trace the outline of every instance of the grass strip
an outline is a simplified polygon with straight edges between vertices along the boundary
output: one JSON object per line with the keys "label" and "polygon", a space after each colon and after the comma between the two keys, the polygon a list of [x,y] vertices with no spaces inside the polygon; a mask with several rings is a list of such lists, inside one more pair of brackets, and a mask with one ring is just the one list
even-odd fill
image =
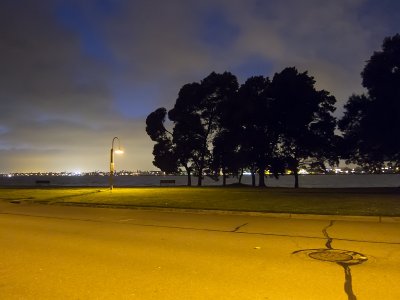
{"label": "grass strip", "polygon": [[132,188],[115,188],[112,192],[108,189],[88,188],[0,188],[0,200],[18,200],[42,203],[60,203],[94,205],[99,205],[127,207],[156,207],[198,209],[208,209],[238,211],[309,214],[376,216],[400,216],[400,188],[375,188],[319,189],[261,188],[239,187],[136,187]]}

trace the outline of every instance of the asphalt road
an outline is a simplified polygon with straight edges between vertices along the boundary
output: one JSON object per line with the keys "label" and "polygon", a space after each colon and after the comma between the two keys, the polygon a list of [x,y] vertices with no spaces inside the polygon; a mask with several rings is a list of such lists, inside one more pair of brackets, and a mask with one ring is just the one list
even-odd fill
{"label": "asphalt road", "polygon": [[0,299],[238,299],[400,299],[400,221],[392,218],[344,218],[318,217],[258,216],[244,214],[200,213],[73,207],[45,205],[15,204],[0,202]]}

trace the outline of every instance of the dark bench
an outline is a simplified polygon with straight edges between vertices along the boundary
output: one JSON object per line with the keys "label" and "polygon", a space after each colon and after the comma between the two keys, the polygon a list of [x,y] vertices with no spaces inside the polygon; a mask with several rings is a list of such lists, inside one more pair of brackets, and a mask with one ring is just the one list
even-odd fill
{"label": "dark bench", "polygon": [[50,181],[48,180],[36,180],[35,183],[38,184],[50,184]]}
{"label": "dark bench", "polygon": [[168,180],[162,179],[164,180],[160,180],[160,186],[163,185],[175,185],[175,180]]}

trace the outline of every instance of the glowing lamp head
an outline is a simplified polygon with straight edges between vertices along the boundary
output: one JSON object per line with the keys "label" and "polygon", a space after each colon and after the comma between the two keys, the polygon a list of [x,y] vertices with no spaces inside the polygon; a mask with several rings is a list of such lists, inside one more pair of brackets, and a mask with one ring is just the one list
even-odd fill
{"label": "glowing lamp head", "polygon": [[118,149],[114,151],[116,154],[122,154],[125,152],[123,151],[124,150]]}

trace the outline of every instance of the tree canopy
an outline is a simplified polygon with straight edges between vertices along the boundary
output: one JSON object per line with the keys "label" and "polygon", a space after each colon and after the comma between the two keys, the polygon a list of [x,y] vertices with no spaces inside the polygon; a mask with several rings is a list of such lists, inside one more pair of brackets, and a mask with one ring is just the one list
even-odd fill
{"label": "tree canopy", "polygon": [[276,130],[279,134],[279,142],[280,156],[285,159],[286,168],[294,173],[295,179],[295,188],[299,187],[298,178],[299,168],[307,164],[314,164],[324,165],[324,161],[330,161],[333,165],[336,161],[336,157],[332,147],[335,143],[336,137],[334,132],[336,127],[336,121],[332,114],[335,110],[334,105],[337,99],[324,90],[316,90],[314,86],[315,82],[314,78],[308,75],[307,72],[299,73],[296,68],[286,68],[282,72],[275,74],[271,83],[271,96],[273,100],[275,121],[278,126]]}
{"label": "tree canopy", "polygon": [[252,174],[257,172],[259,176],[259,186],[265,186],[264,178],[266,169],[271,169],[273,162],[276,158],[278,135],[276,128],[276,122],[274,122],[274,114],[271,97],[269,96],[270,90],[270,80],[262,76],[255,76],[248,79],[239,89],[237,100],[237,121],[239,125],[239,130],[241,138],[241,150],[244,154],[245,164]]}
{"label": "tree canopy", "polygon": [[360,165],[379,169],[386,162],[391,162],[397,165],[400,165],[400,136],[399,138],[400,127],[400,35],[397,34],[392,37],[388,37],[384,39],[381,50],[374,52],[361,73],[363,86],[367,89],[366,95],[355,95],[351,96],[345,106],[345,112],[343,117],[339,123],[339,128],[342,130],[344,139],[344,155],[349,161]]}
{"label": "tree canopy", "polygon": [[164,126],[165,119],[167,113],[165,108],[159,108],[150,114],[146,119],[146,131],[152,140],[156,142],[154,146],[153,151],[154,159],[153,164],[161,170],[169,174],[178,172],[178,156],[175,150],[170,134]]}

